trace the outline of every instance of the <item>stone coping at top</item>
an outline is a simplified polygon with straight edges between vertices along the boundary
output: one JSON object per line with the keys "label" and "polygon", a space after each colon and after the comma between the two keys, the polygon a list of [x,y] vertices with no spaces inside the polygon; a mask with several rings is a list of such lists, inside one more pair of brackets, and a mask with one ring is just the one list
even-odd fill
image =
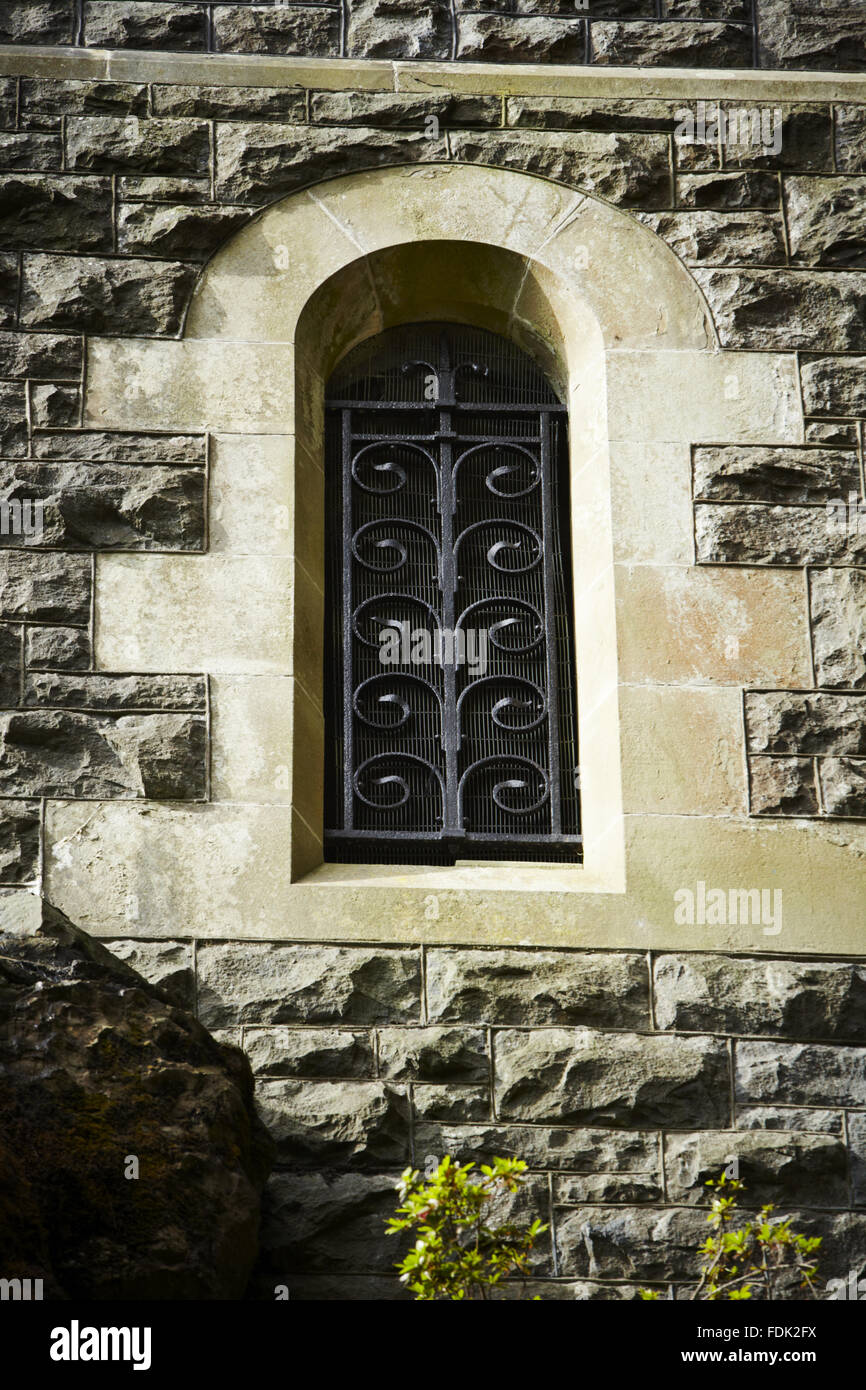
{"label": "stone coping at top", "polygon": [[397,92],[445,91],[598,98],[723,98],[736,100],[817,101],[866,101],[866,73],[852,73],[664,68],[606,68],[510,63],[506,64],[403,61],[220,54],[168,54],[147,50],[72,50],[40,46],[0,45],[0,76],[23,75],[62,79],[126,81],[237,86],[291,86]]}

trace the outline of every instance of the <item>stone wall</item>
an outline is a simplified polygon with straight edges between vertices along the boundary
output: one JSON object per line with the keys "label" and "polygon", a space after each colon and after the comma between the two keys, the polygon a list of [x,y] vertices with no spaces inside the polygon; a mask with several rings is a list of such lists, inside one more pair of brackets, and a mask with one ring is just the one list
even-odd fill
{"label": "stone wall", "polygon": [[705,68],[765,68],[863,70],[866,65],[866,43],[862,11],[854,0],[847,4],[809,4],[801,0],[476,0],[341,0],[337,3],[204,3],[194,0],[4,0],[0,5],[0,42],[80,46],[95,48],[308,56],[357,59],[448,60],[499,63],[516,62]]}
{"label": "stone wall", "polygon": [[382,1234],[401,1170],[450,1153],[476,1162],[511,1153],[528,1161],[532,1175],[518,1205],[521,1216],[537,1215],[552,1228],[539,1248],[534,1289],[543,1298],[633,1298],[640,1283],[656,1286],[664,1297],[687,1297],[705,1224],[703,1183],[736,1158],[745,1184],[744,1207],[777,1201],[806,1231],[823,1236],[822,1273],[830,1279],[866,1268],[866,970],[861,963],[699,953],[600,952],[199,942],[134,943],[109,942],[127,961],[189,1002],[217,1037],[243,1046],[254,1068],[261,1112],[277,1142],[278,1160],[270,1184],[257,1298],[273,1297],[274,1285],[288,1284],[292,1298],[396,1298],[402,1292],[392,1272],[396,1247]]}

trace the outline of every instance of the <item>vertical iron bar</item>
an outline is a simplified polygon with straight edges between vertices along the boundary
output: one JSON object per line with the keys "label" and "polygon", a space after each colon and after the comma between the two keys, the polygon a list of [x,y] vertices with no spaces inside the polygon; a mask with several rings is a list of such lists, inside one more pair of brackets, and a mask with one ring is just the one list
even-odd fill
{"label": "vertical iron bar", "polygon": [[342,673],[344,754],[343,783],[343,811],[344,829],[354,829],[354,803],[353,778],[355,769],[354,742],[353,690],[354,680],[352,642],[353,591],[352,570],[352,534],[353,508],[351,467],[352,455],[351,409],[343,409],[341,413],[342,431],[342,596],[343,612],[342,637],[343,669]]}
{"label": "vertical iron bar", "polygon": [[558,672],[556,630],[556,598],[554,568],[554,523],[552,503],[552,494],[550,434],[550,415],[542,410],[540,414],[541,433],[541,475],[543,520],[544,616],[546,661],[548,724],[548,748],[550,789],[551,833],[554,837],[560,836],[562,823],[561,809]]}
{"label": "vertical iron bar", "polygon": [[443,332],[440,338],[438,365],[440,453],[440,493],[442,501],[441,539],[442,557],[440,584],[442,595],[442,628],[451,632],[451,662],[443,663],[444,693],[444,716],[445,786],[444,833],[460,834],[462,828],[458,822],[457,799],[458,769],[458,724],[456,692],[456,668],[453,658],[456,654],[454,639],[456,596],[456,567],[454,551],[454,523],[456,503],[453,473],[452,410],[447,407],[455,405],[454,382],[447,337]]}

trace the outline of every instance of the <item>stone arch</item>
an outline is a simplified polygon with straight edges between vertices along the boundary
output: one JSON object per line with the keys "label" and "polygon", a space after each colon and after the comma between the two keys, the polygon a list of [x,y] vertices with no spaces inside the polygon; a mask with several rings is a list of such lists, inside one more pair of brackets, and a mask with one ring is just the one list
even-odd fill
{"label": "stone arch", "polygon": [[[121,806],[112,812],[135,844],[132,873],[147,873],[148,854],[160,864],[153,914],[206,911],[184,879],[191,835],[216,870],[221,889],[205,893],[223,936],[364,933],[366,889],[379,940],[433,920],[433,934],[472,935],[465,907],[486,903],[487,923],[509,920],[520,901],[539,903],[538,892],[621,896],[626,892],[626,837],[621,784],[617,626],[628,634],[647,602],[645,593],[621,603],[614,567],[657,546],[680,565],[693,563],[690,499],[685,493],[689,443],[719,437],[794,439],[799,422],[794,382],[782,359],[721,353],[702,291],[670,249],[639,221],[586,194],[523,173],[455,164],[390,168],[333,179],[275,204],[236,234],[203,270],[180,340],[93,340],[88,351],[87,423],[116,428],[201,429],[211,434],[210,546],[206,555],[100,555],[97,564],[97,662],[107,670],[204,670],[211,676],[214,747],[211,803],[195,808]],[[505,880],[496,868],[383,874],[359,866],[321,865],[322,391],[331,366],[355,343],[398,322],[442,316],[490,327],[527,347],[567,392],[572,411],[571,462],[585,865],[571,870],[522,869]],[[620,454],[617,508],[635,522],[637,537],[614,534],[610,466],[611,441]],[[672,440],[678,449],[677,470],[653,480],[653,446]],[[555,935],[564,930],[575,905],[545,910]],[[263,872],[267,894],[250,890],[255,874]],[[138,628],[128,622],[133,610],[148,615]],[[110,833],[94,853],[110,853]],[[437,916],[424,915],[432,891]],[[639,516],[649,508],[653,534]],[[390,892],[383,923],[382,886]],[[733,371],[738,390],[724,388]]]}

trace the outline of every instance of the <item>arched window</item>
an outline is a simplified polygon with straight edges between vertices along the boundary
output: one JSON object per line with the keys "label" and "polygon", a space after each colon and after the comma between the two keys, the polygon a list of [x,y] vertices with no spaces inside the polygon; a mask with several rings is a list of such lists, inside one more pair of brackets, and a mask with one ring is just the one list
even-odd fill
{"label": "arched window", "polygon": [[325,858],[333,861],[448,865],[460,860],[580,860],[580,838],[566,409],[533,359],[498,334],[454,324],[421,323],[391,330],[350,351],[332,376],[326,394],[326,593],[325,694],[326,728]]}

